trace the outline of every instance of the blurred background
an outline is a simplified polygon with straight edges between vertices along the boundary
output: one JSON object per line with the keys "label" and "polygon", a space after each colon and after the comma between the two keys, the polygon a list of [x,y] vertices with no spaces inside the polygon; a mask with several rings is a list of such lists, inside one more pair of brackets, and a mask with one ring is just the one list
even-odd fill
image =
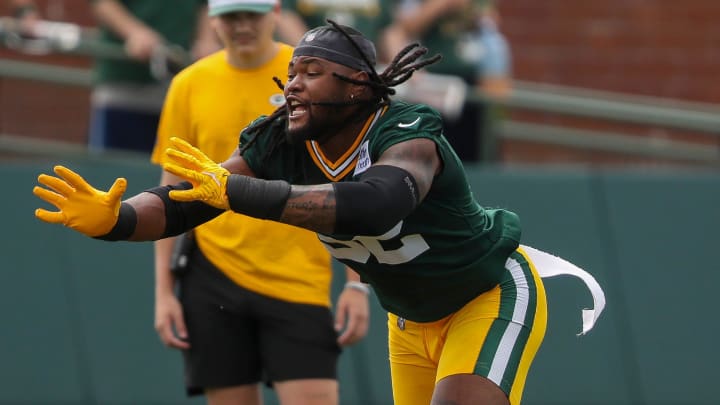
{"label": "blurred background", "polygon": [[[383,50],[393,51],[393,40],[418,39],[437,52],[429,35],[446,33],[455,42],[443,45],[475,70],[454,71],[452,63],[441,64],[403,85],[398,97],[433,104],[447,117],[447,133],[464,160],[474,192],[482,205],[508,208],[521,214],[526,244],[563,256],[592,273],[605,290],[608,305],[595,328],[587,336],[577,336],[581,326],[580,309],[592,306],[591,296],[577,279],[548,279],[549,322],[547,335],[529,375],[524,404],[715,404],[720,402],[714,386],[720,355],[714,342],[718,332],[714,286],[720,285],[720,270],[715,254],[720,244],[720,30],[720,1],[614,0],[599,2],[501,0],[493,3],[465,1],[473,10],[471,22],[458,23],[441,16],[427,28],[410,27],[405,22],[422,1],[387,2],[392,18],[382,32],[402,34],[378,38]],[[41,25],[23,26],[26,4],[7,0],[0,4],[0,175],[3,180],[0,305],[0,404],[167,404],[203,402],[183,398],[181,358],[160,343],[153,328],[152,244],[108,243],[87,239],[63,228],[39,223],[32,215],[41,202],[30,193],[38,175],[60,162],[84,174],[91,183],[106,189],[117,176],[129,178],[129,195],[157,184],[160,172],[145,153],[120,150],[92,151],[87,147],[95,58],[128,59],[122,45],[103,43],[87,0],[39,0],[33,3]],[[384,311],[373,301],[370,337],[341,356],[341,404],[391,404]],[[170,46],[155,62],[155,75],[166,81],[193,56]],[[351,10],[332,17],[352,18]],[[268,389],[267,403],[277,401]]]}

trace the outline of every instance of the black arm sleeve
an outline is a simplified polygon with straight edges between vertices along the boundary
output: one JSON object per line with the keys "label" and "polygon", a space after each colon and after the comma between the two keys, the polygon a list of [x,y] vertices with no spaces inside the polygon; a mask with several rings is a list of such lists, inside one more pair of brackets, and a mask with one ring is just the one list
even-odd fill
{"label": "black arm sleeve", "polygon": [[[196,201],[192,202],[178,202],[169,198],[169,192],[173,190],[186,190],[193,187],[189,182],[182,182],[176,185],[155,187],[144,191],[157,195],[163,201],[165,208],[165,229],[162,235],[158,239],[179,235],[211,219],[226,211]],[[128,240],[134,232],[137,224],[137,215],[135,210],[130,204],[123,202],[120,208],[119,215],[116,223],[109,233],[94,238],[109,241]]]}
{"label": "black arm sleeve", "polygon": [[282,214],[285,207],[291,191],[291,187],[289,183],[281,180],[275,180],[271,181],[233,174],[228,177],[226,190],[229,205],[232,211],[250,216],[256,218],[263,219],[278,220]]}
{"label": "black arm sleeve", "polygon": [[419,202],[419,198],[416,181],[410,173],[403,169],[394,166],[382,165],[372,166],[363,173],[358,182],[333,183],[336,199],[336,218],[335,233],[350,235],[381,235],[389,230],[413,211]]}
{"label": "black arm sleeve", "polygon": [[161,198],[165,206],[165,231],[160,239],[181,234],[216,217],[225,211],[198,201],[188,202],[180,202],[170,199],[169,192],[173,190],[184,190],[191,189],[192,185],[188,182],[182,182],[175,185],[161,186],[146,190],[145,191],[156,195]]}

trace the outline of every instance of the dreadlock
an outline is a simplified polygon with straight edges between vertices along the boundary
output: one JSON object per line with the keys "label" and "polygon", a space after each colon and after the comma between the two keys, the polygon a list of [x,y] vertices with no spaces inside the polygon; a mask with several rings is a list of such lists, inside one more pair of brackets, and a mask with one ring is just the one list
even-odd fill
{"label": "dreadlock", "polygon": [[[403,83],[409,79],[415,71],[439,61],[442,57],[439,53],[430,58],[422,60],[419,59],[428,53],[428,49],[417,43],[411,43],[400,51],[382,73],[378,74],[368,57],[348,32],[333,20],[325,20],[349,41],[369,68],[369,80],[354,79],[334,72],[332,74],[339,79],[354,84],[368,86],[373,90],[373,97],[369,100],[361,100],[353,101],[352,104],[366,104],[367,110],[374,110],[383,106],[390,104],[390,96],[395,94],[393,87]],[[265,119],[248,130],[248,135],[254,135],[240,150],[241,155],[254,144],[259,134],[273,123],[287,120],[287,111],[284,103]],[[285,133],[280,133],[273,139],[267,154],[271,154],[273,149],[285,141]],[[333,106],[347,105],[347,103],[339,102],[335,103],[315,103],[317,104]],[[273,79],[280,89],[284,91],[284,84],[275,76]]]}
{"label": "dreadlock", "polygon": [[428,59],[422,60],[417,60],[427,53],[428,49],[422,46],[418,43],[411,43],[400,51],[393,59],[386,69],[379,75],[373,65],[368,59],[367,55],[364,53],[356,42],[345,29],[332,20],[327,19],[327,22],[340,32],[353,46],[361,56],[370,70],[369,75],[369,80],[357,80],[335,73],[332,74],[342,80],[355,84],[368,86],[372,88],[376,97],[373,101],[372,108],[379,107],[389,104],[390,100],[389,96],[394,95],[395,91],[392,87],[396,86],[408,80],[415,71],[434,63],[438,62],[443,56],[437,54]]}

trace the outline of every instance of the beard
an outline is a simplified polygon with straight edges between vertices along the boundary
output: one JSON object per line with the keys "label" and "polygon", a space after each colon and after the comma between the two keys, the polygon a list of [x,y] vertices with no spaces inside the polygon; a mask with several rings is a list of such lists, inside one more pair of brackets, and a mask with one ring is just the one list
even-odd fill
{"label": "beard", "polygon": [[[318,142],[321,144],[326,140],[331,137],[341,129],[347,121],[344,111],[347,106],[315,106],[307,112],[307,118],[305,122],[302,126],[289,129],[289,120],[286,129],[286,135],[288,143],[293,144],[301,144],[306,141],[310,140]],[[319,107],[326,111],[319,113],[320,117],[314,114],[314,110]]]}
{"label": "beard", "polygon": [[289,128],[289,121],[286,130],[286,139],[289,144],[294,145],[298,145],[308,140],[313,140],[313,134],[316,133],[313,129],[311,125],[306,124],[301,127],[292,129]]}

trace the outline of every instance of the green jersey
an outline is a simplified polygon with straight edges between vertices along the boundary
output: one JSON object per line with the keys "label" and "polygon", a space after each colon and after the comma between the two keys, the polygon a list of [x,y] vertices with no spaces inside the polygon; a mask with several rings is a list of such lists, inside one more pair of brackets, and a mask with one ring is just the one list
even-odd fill
{"label": "green jersey", "polygon": [[[518,217],[510,211],[484,209],[476,201],[469,186],[462,164],[442,134],[442,123],[438,113],[427,106],[393,102],[390,106],[379,110],[372,115],[350,150],[334,163],[327,160],[313,140],[301,145],[292,145],[287,142],[273,145],[272,139],[282,135],[284,124],[275,122],[258,134],[255,142],[245,153],[244,158],[258,177],[268,179],[283,179],[294,184],[313,184],[354,181],[381,156],[384,151],[395,144],[416,138],[426,138],[434,141],[442,161],[442,170],[435,178],[429,192],[412,213],[382,235],[318,235],[333,256],[359,273],[363,281],[372,285],[382,306],[388,311],[412,321],[427,322],[440,319],[456,311],[474,298],[496,286],[504,272],[506,259],[518,247],[521,232]],[[246,130],[241,136],[241,143],[250,141]]]}

